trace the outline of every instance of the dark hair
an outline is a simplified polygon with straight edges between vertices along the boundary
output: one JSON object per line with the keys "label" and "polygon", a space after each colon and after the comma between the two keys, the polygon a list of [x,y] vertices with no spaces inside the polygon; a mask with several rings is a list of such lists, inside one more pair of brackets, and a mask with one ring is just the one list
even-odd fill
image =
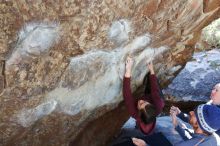
{"label": "dark hair", "polygon": [[147,104],[144,109],[141,109],[140,112],[140,117],[142,121],[144,124],[148,124],[153,122],[156,121],[156,115],[157,117],[156,110],[155,106],[151,104]]}

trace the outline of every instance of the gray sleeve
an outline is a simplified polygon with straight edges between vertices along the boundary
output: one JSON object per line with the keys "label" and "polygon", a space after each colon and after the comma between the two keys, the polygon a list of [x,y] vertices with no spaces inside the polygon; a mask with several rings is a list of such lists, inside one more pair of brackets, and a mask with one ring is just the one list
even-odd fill
{"label": "gray sleeve", "polygon": [[200,140],[201,142],[201,138],[194,138],[184,141],[174,144],[174,146],[194,146],[198,144],[200,145],[198,146],[211,146],[213,146],[208,144],[208,145],[207,144],[207,142],[205,145],[201,145]]}

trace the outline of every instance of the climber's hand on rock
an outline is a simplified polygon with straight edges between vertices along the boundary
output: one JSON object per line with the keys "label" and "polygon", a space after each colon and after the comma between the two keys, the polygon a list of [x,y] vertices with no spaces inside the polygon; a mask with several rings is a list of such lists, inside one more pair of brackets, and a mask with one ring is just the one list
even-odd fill
{"label": "climber's hand on rock", "polygon": [[125,67],[125,77],[131,77],[131,71],[133,63],[133,60],[129,55],[126,60]]}
{"label": "climber's hand on rock", "polygon": [[150,74],[154,74],[154,70],[152,61],[150,61],[147,65],[148,68],[150,72]]}

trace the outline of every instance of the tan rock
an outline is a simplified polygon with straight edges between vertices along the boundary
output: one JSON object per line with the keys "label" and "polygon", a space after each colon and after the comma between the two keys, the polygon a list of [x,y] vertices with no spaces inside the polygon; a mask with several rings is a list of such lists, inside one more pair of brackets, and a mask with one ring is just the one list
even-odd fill
{"label": "tan rock", "polygon": [[[0,110],[1,119],[0,130],[4,136],[0,140],[2,145],[66,145],[72,140],[76,142],[74,146],[81,145],[105,145],[107,141],[115,132],[127,115],[117,118],[117,114],[124,110],[120,107],[118,113],[106,114],[117,107],[122,100],[121,89],[125,58],[129,53],[133,56],[135,61],[133,72],[132,86],[134,91],[139,87],[146,72],[146,63],[153,59],[155,64],[155,68],[162,84],[166,86],[192,55],[195,45],[200,38],[201,29],[207,25],[219,15],[219,1],[187,0],[116,0],[72,1],[68,0],[52,1],[20,1],[0,1],[0,56],[4,61],[0,61],[0,101],[1,105]],[[87,126],[95,119],[103,115],[109,124],[115,122],[116,124],[109,125],[109,129],[105,131],[107,124]],[[5,62],[6,68],[2,69],[2,63]],[[111,33],[112,26],[114,26],[115,33]],[[87,142],[82,141],[87,138]],[[106,117],[105,114],[111,117]]]}

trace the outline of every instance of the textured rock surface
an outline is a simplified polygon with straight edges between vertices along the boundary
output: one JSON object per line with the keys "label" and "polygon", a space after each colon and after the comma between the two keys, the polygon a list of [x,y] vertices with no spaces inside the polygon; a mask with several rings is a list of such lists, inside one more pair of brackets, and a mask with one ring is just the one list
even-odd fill
{"label": "textured rock surface", "polygon": [[[81,131],[83,131],[87,124],[98,117],[115,108],[121,101],[121,81],[124,69],[124,61],[127,54],[134,56],[135,62],[133,73],[133,89],[135,90],[141,83],[144,76],[147,71],[145,66],[148,61],[153,59],[155,64],[155,68],[161,81],[164,85],[171,80],[186,61],[191,57],[195,44],[199,38],[200,30],[218,16],[219,12],[219,0],[213,0],[211,1],[195,0],[147,0],[133,0],[75,1],[64,0],[58,1],[38,1],[21,0],[17,1],[1,1],[0,4],[0,72],[0,115],[1,119],[0,128],[1,135],[0,139],[1,145],[66,145],[70,140],[74,140]],[[106,137],[99,137],[100,143],[104,143],[110,135],[106,133]],[[113,116],[111,120],[115,122],[123,120]]]}
{"label": "textured rock surface", "polygon": [[172,82],[164,92],[166,94],[170,97],[175,99],[176,100],[184,100],[189,101],[187,100],[200,101],[206,101],[210,100],[210,97],[211,91],[215,84],[219,83],[220,81],[220,50],[218,49],[214,49],[214,50],[195,53],[193,57],[192,61],[188,62],[185,67]]}
{"label": "textured rock surface", "polygon": [[202,30],[202,40],[203,40],[209,44],[210,46],[214,46],[215,47],[220,45],[220,29],[219,31],[220,25],[220,19],[218,19],[214,21],[209,25]]}

